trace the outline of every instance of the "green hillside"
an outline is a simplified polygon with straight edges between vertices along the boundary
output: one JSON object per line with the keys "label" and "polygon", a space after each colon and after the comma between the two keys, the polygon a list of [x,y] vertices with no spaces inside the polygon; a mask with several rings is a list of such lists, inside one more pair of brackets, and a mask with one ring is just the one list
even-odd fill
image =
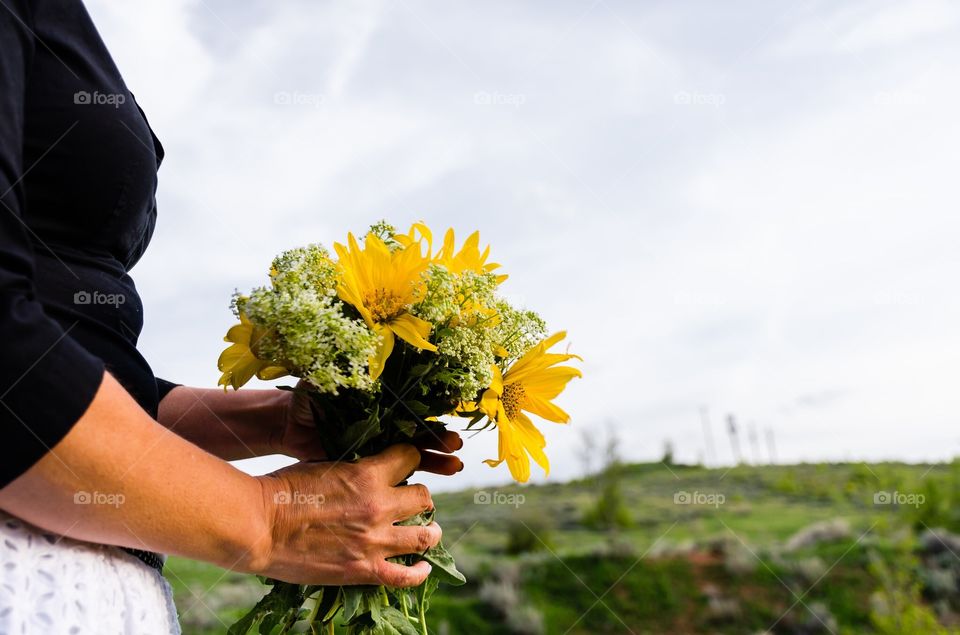
{"label": "green hillside", "polygon": [[[478,635],[489,633],[953,633],[960,607],[960,537],[950,533],[960,531],[960,463],[938,465],[872,464],[814,464],[716,469],[658,463],[615,466],[594,478],[539,486],[511,486],[435,495],[445,539],[470,582],[462,588],[441,587],[430,613],[433,632]],[[185,634],[221,633],[264,589],[248,577],[172,557],[166,572],[175,589]]]}

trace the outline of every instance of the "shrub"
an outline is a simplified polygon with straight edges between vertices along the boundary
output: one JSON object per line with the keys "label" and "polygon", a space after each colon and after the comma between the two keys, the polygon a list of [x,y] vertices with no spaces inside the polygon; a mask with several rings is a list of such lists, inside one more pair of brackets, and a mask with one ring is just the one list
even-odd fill
{"label": "shrub", "polygon": [[509,524],[507,532],[507,542],[505,550],[508,555],[517,555],[545,550],[552,548],[552,541],[548,526],[541,521],[530,521],[526,522],[516,522]]}

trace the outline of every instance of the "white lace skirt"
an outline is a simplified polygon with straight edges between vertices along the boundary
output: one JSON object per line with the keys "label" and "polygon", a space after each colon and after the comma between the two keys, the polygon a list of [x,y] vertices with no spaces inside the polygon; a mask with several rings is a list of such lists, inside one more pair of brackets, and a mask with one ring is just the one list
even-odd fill
{"label": "white lace skirt", "polygon": [[47,635],[179,635],[180,631],[170,586],[159,572],[118,548],[78,541],[48,533],[0,511],[0,635],[28,635],[36,633]]}

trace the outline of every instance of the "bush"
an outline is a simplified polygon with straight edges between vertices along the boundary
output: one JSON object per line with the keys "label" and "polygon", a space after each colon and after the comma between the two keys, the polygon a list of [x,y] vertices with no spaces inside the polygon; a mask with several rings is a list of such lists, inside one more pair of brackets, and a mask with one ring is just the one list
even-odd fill
{"label": "bush", "polygon": [[520,522],[510,523],[507,532],[507,542],[505,550],[508,555],[517,555],[551,549],[552,541],[548,526],[541,521],[530,521],[525,523]]}
{"label": "bush", "polygon": [[933,610],[922,601],[921,586],[916,574],[918,564],[913,555],[910,543],[905,541],[896,542],[892,559],[887,560],[881,557],[875,552],[871,554],[870,572],[879,581],[880,586],[871,598],[871,622],[876,632],[882,635],[956,635],[957,631],[946,628],[940,624]]}
{"label": "bush", "polygon": [[607,479],[597,501],[584,515],[583,522],[586,526],[596,529],[620,529],[632,526],[633,520],[625,504],[619,479]]}
{"label": "bush", "polygon": [[918,491],[924,496],[923,504],[913,507],[912,518],[914,527],[918,530],[938,528],[945,529],[952,532],[960,532],[960,462],[955,458],[946,474],[929,473],[924,479]]}

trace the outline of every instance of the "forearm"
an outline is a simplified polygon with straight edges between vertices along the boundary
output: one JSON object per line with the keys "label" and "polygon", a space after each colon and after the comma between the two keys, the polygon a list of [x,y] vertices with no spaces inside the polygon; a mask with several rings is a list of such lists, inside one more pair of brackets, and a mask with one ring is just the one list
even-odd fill
{"label": "forearm", "polygon": [[279,390],[247,390],[226,392],[220,389],[206,389],[178,386],[165,397],[159,407],[158,420],[164,426],[190,442],[225,460],[243,459],[277,452],[290,394]]}
{"label": "forearm", "polygon": [[107,374],[91,406],[62,441],[28,471],[0,491],[0,508],[46,530],[81,540],[176,554],[242,570],[250,570],[264,544],[269,544],[269,527],[260,482],[204,451],[153,421],[112,377]]}

